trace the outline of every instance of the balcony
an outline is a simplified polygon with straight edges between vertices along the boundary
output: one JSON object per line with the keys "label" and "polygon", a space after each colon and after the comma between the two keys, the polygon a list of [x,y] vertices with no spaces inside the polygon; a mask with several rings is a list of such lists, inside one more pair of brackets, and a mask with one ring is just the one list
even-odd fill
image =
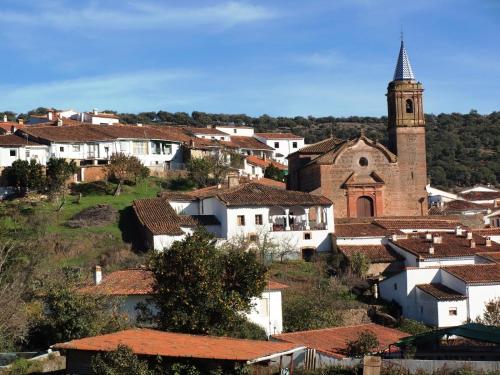
{"label": "balcony", "polygon": [[324,207],[315,207],[311,208],[307,207],[295,206],[287,208],[276,206],[269,209],[269,222],[270,230],[274,232],[287,231],[298,231],[321,230],[327,230],[328,226],[326,210]]}

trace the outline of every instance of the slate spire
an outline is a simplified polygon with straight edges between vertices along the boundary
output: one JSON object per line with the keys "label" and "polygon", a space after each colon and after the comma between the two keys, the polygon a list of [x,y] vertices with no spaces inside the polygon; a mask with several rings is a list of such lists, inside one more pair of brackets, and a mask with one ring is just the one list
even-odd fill
{"label": "slate spire", "polygon": [[415,78],[411,66],[406,49],[405,50],[403,38],[401,38],[401,45],[398,59],[394,74],[393,80],[414,80]]}

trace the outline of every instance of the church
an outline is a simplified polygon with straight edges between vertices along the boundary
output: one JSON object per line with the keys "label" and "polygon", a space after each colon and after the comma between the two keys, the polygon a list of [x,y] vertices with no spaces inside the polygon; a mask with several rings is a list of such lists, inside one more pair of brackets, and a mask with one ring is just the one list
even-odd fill
{"label": "church", "polygon": [[427,182],[425,132],[425,121],[423,107],[423,86],[415,78],[403,40],[401,46],[393,80],[388,84],[387,93],[388,117],[388,134],[389,142],[387,147],[374,140],[368,138],[362,133],[356,139],[342,140],[330,138],[302,148],[289,156],[289,171],[287,189],[309,192],[327,197],[334,202],[335,215],[339,218],[378,217],[387,216],[419,216],[427,214],[427,196],[425,188]]}

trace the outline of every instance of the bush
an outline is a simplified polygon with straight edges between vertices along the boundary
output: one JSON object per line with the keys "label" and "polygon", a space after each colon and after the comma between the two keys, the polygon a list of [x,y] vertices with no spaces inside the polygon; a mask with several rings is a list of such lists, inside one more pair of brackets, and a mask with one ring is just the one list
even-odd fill
{"label": "bush", "polygon": [[166,182],[166,186],[169,190],[178,191],[187,191],[192,190],[196,187],[196,183],[192,179],[185,177],[178,176],[169,180]]}
{"label": "bush", "polygon": [[356,276],[361,277],[365,277],[369,269],[370,265],[370,261],[366,255],[362,253],[354,253],[350,259],[350,266],[351,270]]}
{"label": "bush", "polygon": [[420,322],[410,319],[402,318],[404,319],[401,319],[399,324],[396,328],[411,335],[415,335],[431,331],[432,329],[424,324]]}
{"label": "bush", "polygon": [[378,348],[379,344],[378,338],[373,332],[369,331],[364,331],[366,332],[361,332],[356,340],[348,341],[346,350],[348,355],[354,357],[363,356],[368,354],[372,352]]}

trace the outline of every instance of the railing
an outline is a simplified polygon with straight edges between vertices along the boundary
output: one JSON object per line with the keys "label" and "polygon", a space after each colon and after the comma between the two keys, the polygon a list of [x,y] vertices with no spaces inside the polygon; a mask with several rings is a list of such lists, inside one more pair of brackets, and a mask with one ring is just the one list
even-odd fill
{"label": "railing", "polygon": [[[309,229],[306,229],[306,227],[305,223],[297,223],[295,224],[290,224],[290,230],[293,231],[317,230],[324,230],[328,229],[326,223],[310,223],[309,225]],[[284,231],[287,229],[286,228],[285,224],[278,224],[274,223],[273,225],[272,223],[272,231]]]}

